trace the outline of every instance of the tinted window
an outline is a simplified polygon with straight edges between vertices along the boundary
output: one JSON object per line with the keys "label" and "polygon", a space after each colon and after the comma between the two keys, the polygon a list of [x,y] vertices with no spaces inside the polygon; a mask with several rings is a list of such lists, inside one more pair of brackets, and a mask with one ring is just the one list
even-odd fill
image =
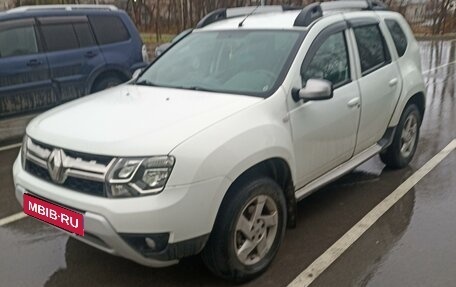
{"label": "tinted window", "polygon": [[406,36],[399,24],[394,20],[385,20],[387,26],[390,32],[397,50],[399,57],[403,56],[407,48],[407,41]]}
{"label": "tinted window", "polygon": [[125,41],[129,39],[130,37],[125,27],[120,18],[113,16],[94,16],[90,17],[90,21],[94,30],[94,32],[98,41],[100,45],[108,44]]}
{"label": "tinted window", "polygon": [[389,56],[387,53],[387,49],[384,44],[383,37],[379,28],[378,25],[369,25],[371,26],[366,26],[355,28],[354,27],[354,31],[357,43],[361,64],[362,73],[371,71],[376,68],[380,67],[380,66],[388,61]]}
{"label": "tinted window", "polygon": [[41,27],[48,51],[56,51],[74,49],[79,48],[78,41],[72,24],[57,24],[55,25],[45,25]]}
{"label": "tinted window", "polygon": [[302,75],[303,85],[311,78],[325,79],[330,81],[335,85],[337,85],[347,81],[350,77],[349,64],[347,50],[345,42],[345,38],[343,32],[341,32],[330,36],[330,37],[325,40],[315,54],[307,67],[303,67]]}
{"label": "tinted window", "polygon": [[33,26],[13,27],[6,29],[2,30],[0,25],[0,58],[24,55],[33,54],[38,52],[38,48],[35,35],[35,31]]}
{"label": "tinted window", "polygon": [[73,25],[76,34],[80,47],[88,47],[96,45],[95,41],[93,37],[92,32],[88,23],[78,23]]}

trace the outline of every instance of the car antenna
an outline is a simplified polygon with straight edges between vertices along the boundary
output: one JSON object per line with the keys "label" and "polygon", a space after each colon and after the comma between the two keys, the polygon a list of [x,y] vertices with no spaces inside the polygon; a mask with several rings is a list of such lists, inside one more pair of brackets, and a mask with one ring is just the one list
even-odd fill
{"label": "car antenna", "polygon": [[238,26],[239,28],[244,26],[243,25],[243,24],[247,18],[253,14],[261,5],[261,3],[257,5],[258,6],[254,8],[256,9],[254,9],[248,14],[246,16],[239,24]]}

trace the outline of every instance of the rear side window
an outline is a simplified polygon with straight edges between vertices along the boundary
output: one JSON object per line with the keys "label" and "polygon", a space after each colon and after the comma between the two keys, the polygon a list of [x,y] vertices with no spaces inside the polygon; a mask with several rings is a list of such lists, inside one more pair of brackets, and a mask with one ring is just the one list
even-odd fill
{"label": "rear side window", "polygon": [[387,19],[385,22],[390,32],[394,42],[396,49],[398,53],[399,57],[403,56],[407,48],[408,43],[407,40],[406,36],[404,32],[400,26],[395,20]]}
{"label": "rear side window", "polygon": [[357,43],[360,58],[362,73],[365,74],[379,68],[385,64],[390,60],[390,56],[382,35],[378,25],[370,25],[368,26],[363,26],[355,28],[354,27],[354,31]]}
{"label": "rear side window", "polygon": [[94,32],[99,44],[101,45],[127,41],[130,37],[127,30],[122,21],[119,17],[115,16],[91,16],[90,19]]}
{"label": "rear side window", "polygon": [[38,52],[38,48],[36,39],[35,30],[33,25],[14,27],[14,24],[9,26],[8,21],[4,23],[0,23],[0,58],[25,55],[34,54]]}
{"label": "rear side window", "polygon": [[90,28],[89,23],[77,23],[73,25],[79,44],[80,47],[88,47],[96,45],[92,32]]}
{"label": "rear side window", "polygon": [[55,25],[47,25],[41,26],[41,30],[42,30],[45,42],[46,42],[47,50],[51,52],[64,50],[75,49],[79,48],[79,46],[76,34],[72,24],[57,24]]}

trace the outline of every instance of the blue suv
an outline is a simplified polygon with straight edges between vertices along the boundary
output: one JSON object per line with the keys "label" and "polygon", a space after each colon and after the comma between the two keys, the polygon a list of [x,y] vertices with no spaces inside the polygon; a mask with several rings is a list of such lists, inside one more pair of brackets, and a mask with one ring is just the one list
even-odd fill
{"label": "blue suv", "polygon": [[33,6],[16,8],[0,14],[0,118],[40,111],[70,100],[122,83],[130,79],[133,72],[146,66],[148,61],[147,51],[134,24],[126,13],[113,6],[77,5],[58,5],[56,6]]}

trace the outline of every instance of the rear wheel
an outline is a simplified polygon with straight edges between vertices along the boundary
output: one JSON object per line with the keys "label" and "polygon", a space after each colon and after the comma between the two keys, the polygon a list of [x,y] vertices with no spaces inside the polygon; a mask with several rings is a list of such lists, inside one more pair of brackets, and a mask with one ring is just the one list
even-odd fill
{"label": "rear wheel", "polygon": [[275,256],[283,239],[286,225],[286,204],[284,195],[280,187],[272,180],[268,178],[261,178],[252,181],[230,190],[223,202],[213,230],[209,240],[202,254],[203,259],[207,267],[218,276],[237,282],[243,282],[254,278],[266,270]]}
{"label": "rear wheel", "polygon": [[393,141],[391,145],[386,150],[380,154],[381,160],[390,168],[397,169],[405,167],[412,159],[416,151],[419,137],[419,132],[421,121],[421,115],[418,107],[414,104],[409,104],[406,108],[396,129]]}

